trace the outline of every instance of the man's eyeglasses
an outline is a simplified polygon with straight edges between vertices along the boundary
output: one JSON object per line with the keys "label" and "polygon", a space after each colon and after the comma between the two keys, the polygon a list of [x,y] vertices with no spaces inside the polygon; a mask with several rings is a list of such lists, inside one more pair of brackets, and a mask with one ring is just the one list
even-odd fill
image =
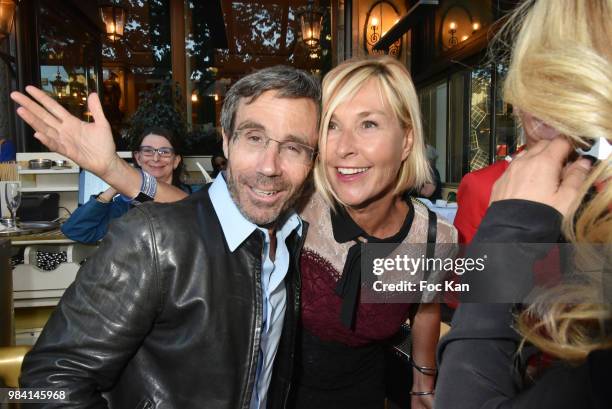
{"label": "man's eyeglasses", "polygon": [[170,147],[162,147],[157,149],[150,146],[140,146],[138,150],[143,156],[148,157],[152,157],[156,153],[163,158],[170,158],[174,153],[174,149]]}
{"label": "man's eyeglasses", "polygon": [[245,129],[234,132],[238,142],[239,142],[257,151],[264,151],[272,140],[278,144],[278,152],[281,159],[288,162],[299,162],[307,165],[311,164],[316,154],[316,149],[302,143],[291,141],[281,141],[268,137],[263,131],[255,129]]}

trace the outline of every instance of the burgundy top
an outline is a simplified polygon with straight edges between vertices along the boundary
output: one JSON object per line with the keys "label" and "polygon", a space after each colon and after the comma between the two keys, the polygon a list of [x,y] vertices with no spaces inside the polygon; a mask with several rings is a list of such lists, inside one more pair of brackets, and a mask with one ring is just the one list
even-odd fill
{"label": "burgundy top", "polygon": [[[343,256],[344,264],[343,271],[339,271],[327,260],[316,253],[318,247],[310,248],[306,247],[301,256],[302,284],[302,313],[303,325],[306,330],[324,341],[336,341],[352,347],[362,346],[391,337],[397,332],[401,324],[406,321],[411,304],[369,304],[361,303],[359,299],[359,286],[361,274],[360,249],[357,239],[361,237],[372,243],[402,243],[410,232],[414,218],[414,207],[410,198],[406,197],[408,212],[398,233],[385,239],[381,239],[368,235],[350,216],[342,207],[336,211],[328,210],[333,238],[323,245],[335,245],[342,243],[358,248],[356,252],[350,250]],[[350,305],[354,305],[352,325],[341,322],[348,318],[341,315],[343,298]],[[352,284],[357,286],[354,292],[345,290],[344,286]],[[338,286],[343,279],[348,281]],[[356,281],[348,276],[355,275]]]}
{"label": "burgundy top", "polygon": [[302,315],[303,327],[309,332],[323,340],[339,342],[353,347],[362,346],[391,337],[397,332],[399,327],[407,320],[411,304],[368,304],[358,303],[354,332],[343,326],[340,320],[340,310],[342,299],[335,293],[336,279],[340,274],[330,263],[308,248],[302,252],[301,259],[302,287],[301,297],[302,301]]}
{"label": "burgundy top", "polygon": [[[343,298],[337,288],[347,267],[347,256],[354,244],[353,238],[357,235],[367,238],[369,242],[414,243],[426,243],[429,224],[428,208],[419,201],[408,199],[411,208],[400,231],[392,237],[381,239],[371,238],[344,212],[333,213],[321,195],[315,193],[300,212],[301,216],[309,223],[308,234],[300,259],[302,282],[301,294],[302,326],[307,332],[325,342],[334,342],[353,347],[357,347],[375,344],[394,335],[408,318],[412,303],[361,303],[359,297],[355,314],[355,319],[352,327],[344,325],[341,318]],[[456,243],[456,231],[451,224],[442,218],[437,219],[437,243]]]}

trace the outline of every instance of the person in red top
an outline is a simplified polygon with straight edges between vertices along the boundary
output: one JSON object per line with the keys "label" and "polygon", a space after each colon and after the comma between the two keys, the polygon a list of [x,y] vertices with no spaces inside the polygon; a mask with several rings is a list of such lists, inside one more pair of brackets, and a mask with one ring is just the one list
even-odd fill
{"label": "person in red top", "polygon": [[469,173],[463,177],[459,186],[457,194],[458,210],[454,221],[454,225],[459,232],[459,243],[469,243],[475,234],[488,207],[492,189],[494,184],[497,180],[502,175],[509,165],[509,161],[503,160],[494,163],[484,168]]}
{"label": "person in red top", "polygon": [[[459,242],[463,244],[470,243],[478,228],[489,206],[492,188],[495,183],[502,175],[508,167],[512,159],[508,156],[505,160],[499,161],[479,170],[468,173],[463,177],[459,186],[457,196],[458,210],[453,223],[459,234]],[[516,153],[533,146],[542,139],[551,139],[558,135],[557,131],[531,115],[521,111],[519,115],[525,133],[525,145],[518,149]]]}

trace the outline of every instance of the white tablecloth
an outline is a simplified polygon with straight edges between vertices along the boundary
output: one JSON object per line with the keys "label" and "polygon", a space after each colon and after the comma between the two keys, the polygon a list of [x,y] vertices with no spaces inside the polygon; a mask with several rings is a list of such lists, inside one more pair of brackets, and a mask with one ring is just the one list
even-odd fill
{"label": "white tablecloth", "polygon": [[431,210],[433,211],[453,224],[458,208],[456,203],[452,202],[448,203],[444,201],[438,201],[434,204],[429,200],[425,198],[417,198],[422,202]]}

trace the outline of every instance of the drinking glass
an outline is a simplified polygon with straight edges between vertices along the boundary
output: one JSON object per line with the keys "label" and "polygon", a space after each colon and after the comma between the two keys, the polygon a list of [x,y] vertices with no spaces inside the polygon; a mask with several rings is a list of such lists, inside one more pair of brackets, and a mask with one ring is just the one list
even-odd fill
{"label": "drinking glass", "polygon": [[11,182],[5,184],[5,199],[7,207],[11,215],[11,220],[9,228],[17,229],[16,216],[17,209],[19,208],[21,201],[21,188],[20,183]]}

